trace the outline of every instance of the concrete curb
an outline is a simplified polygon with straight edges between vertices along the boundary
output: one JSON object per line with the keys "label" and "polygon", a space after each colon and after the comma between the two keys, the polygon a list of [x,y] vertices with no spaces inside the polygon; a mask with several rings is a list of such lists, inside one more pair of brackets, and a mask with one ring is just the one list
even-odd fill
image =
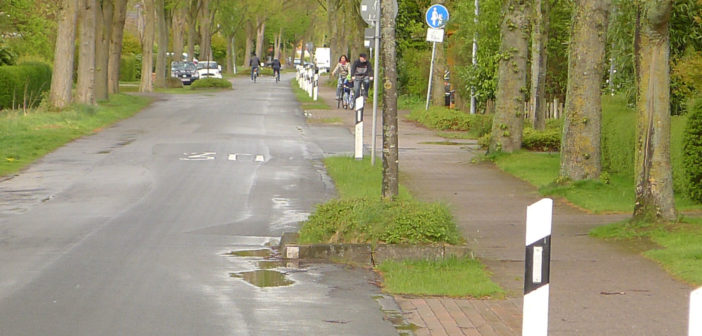
{"label": "concrete curb", "polygon": [[297,240],[298,234],[290,232],[282,235],[279,248],[283,259],[323,260],[369,266],[373,266],[388,260],[419,259],[442,259],[448,257],[466,257],[474,258],[475,256],[472,250],[466,246],[442,245],[402,245],[382,244],[374,246],[370,244],[298,244]]}

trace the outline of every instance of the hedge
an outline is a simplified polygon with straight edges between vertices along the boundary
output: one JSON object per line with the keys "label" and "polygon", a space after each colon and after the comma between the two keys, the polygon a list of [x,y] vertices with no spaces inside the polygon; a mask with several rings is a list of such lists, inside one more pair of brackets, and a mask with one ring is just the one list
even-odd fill
{"label": "hedge", "polygon": [[37,62],[30,62],[12,66],[0,66],[0,109],[6,108],[25,107],[32,107],[36,106],[40,103],[44,93],[50,89],[52,73],[52,69],[48,64]]}
{"label": "hedge", "polygon": [[690,198],[698,202],[702,202],[702,99],[698,99],[688,111],[689,114],[683,138],[683,164],[687,185],[687,193]]}
{"label": "hedge", "polygon": [[225,79],[209,78],[206,78],[197,80],[191,84],[191,89],[214,88],[232,88],[232,83]]}
{"label": "hedge", "polygon": [[120,62],[120,81],[124,81],[129,82],[137,81],[139,77],[138,78],[137,56],[129,54],[131,55],[126,55],[121,57]]}

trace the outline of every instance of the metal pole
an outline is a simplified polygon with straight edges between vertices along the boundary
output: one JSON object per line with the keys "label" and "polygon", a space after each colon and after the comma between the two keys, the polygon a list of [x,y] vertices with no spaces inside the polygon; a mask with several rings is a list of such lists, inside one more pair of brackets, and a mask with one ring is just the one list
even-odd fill
{"label": "metal pole", "polygon": [[432,50],[432,54],[430,66],[430,71],[428,85],[427,96],[425,110],[428,110],[430,98],[431,96],[431,91],[433,72],[434,63],[436,42],[433,42]]}
{"label": "metal pole", "polygon": [[[475,67],[477,64],[477,50],[478,46],[477,41],[477,32],[473,35],[472,56],[472,65]],[[471,97],[470,114],[476,114],[476,104],[475,89],[474,85],[471,89]],[[475,8],[474,13],[475,17],[474,18],[474,22],[477,28],[479,12],[479,0],[475,0],[474,4]]]}
{"label": "metal pole", "polygon": [[374,57],[374,82],[373,87],[374,91],[373,96],[372,130],[371,147],[371,164],[374,165],[375,163],[376,151],[376,142],[377,120],[378,94],[378,84],[379,80],[378,76],[379,72],[379,59],[380,37],[380,23],[381,7],[378,0],[377,11],[377,19],[375,25],[375,33],[374,40],[375,44]]}

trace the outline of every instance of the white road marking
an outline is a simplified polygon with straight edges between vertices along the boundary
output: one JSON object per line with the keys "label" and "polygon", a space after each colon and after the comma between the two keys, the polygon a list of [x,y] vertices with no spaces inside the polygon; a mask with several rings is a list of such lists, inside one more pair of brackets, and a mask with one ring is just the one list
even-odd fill
{"label": "white road marking", "polygon": [[184,153],[185,158],[180,158],[180,160],[187,161],[197,161],[214,160],[215,158],[216,152],[197,152],[193,153]]}

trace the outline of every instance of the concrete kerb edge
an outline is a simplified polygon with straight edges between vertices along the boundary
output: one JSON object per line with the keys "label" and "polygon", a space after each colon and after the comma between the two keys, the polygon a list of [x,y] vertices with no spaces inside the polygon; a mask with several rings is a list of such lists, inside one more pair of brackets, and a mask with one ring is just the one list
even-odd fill
{"label": "concrete kerb edge", "polygon": [[423,259],[442,259],[448,257],[466,257],[475,258],[474,252],[466,246],[444,245],[404,245],[382,244],[374,246],[370,244],[297,244],[298,233],[289,232],[282,235],[279,247],[283,259],[323,260],[369,266],[373,266],[388,260]]}

